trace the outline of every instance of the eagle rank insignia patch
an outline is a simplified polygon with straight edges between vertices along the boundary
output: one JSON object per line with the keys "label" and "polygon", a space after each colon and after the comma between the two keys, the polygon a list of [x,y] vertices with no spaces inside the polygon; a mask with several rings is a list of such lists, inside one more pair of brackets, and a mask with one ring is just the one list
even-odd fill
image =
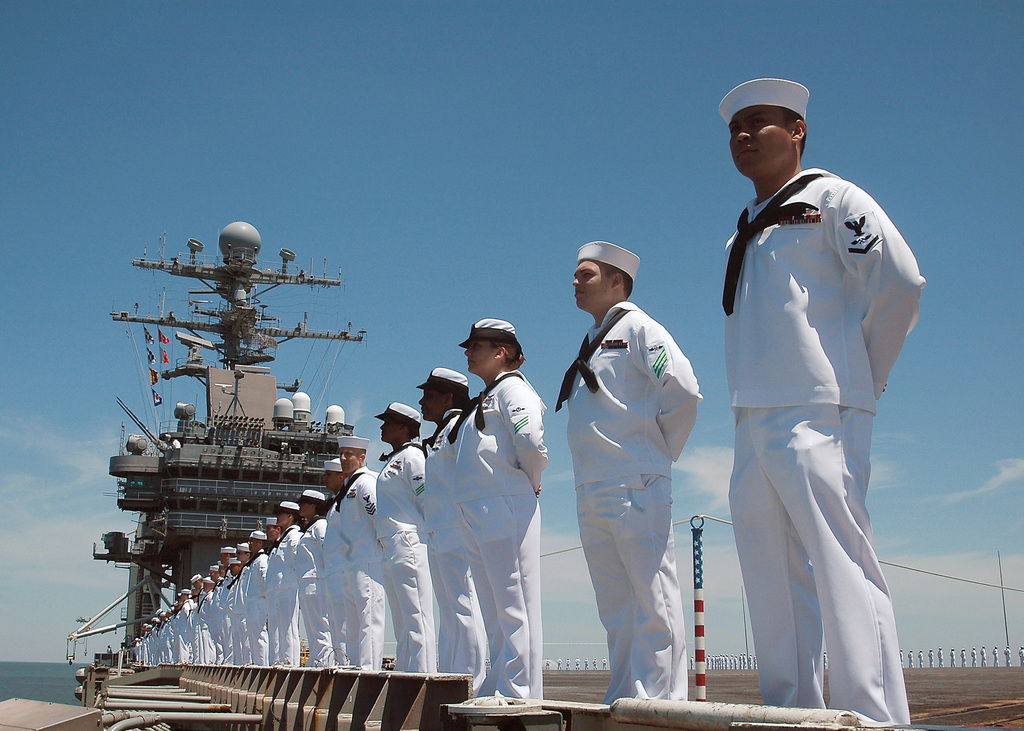
{"label": "eagle rank insignia patch", "polygon": [[869,212],[848,216],[844,221],[846,240],[849,253],[856,254],[866,254],[875,247],[883,242],[882,232],[874,212]]}

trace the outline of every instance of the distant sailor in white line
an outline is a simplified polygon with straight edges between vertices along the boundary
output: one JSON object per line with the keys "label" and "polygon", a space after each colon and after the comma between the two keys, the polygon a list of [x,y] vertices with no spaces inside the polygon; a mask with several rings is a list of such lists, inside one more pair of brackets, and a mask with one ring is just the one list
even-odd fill
{"label": "distant sailor in white line", "polygon": [[678,581],[672,523],[671,463],[679,456],[693,428],[702,397],[690,363],[666,329],[629,301],[640,260],[633,252],[600,240],[579,248],[573,283],[577,307],[595,318],[576,359],[565,376],[556,408],[569,401],[568,439],[573,459],[580,533],[611,657],[611,679],[603,702],[634,696],[678,700],[687,699],[687,663],[682,599]]}
{"label": "distant sailor in white line", "polygon": [[234,665],[244,665],[252,662],[244,602],[244,587],[246,579],[246,566],[250,556],[247,543],[243,543],[236,546],[237,551],[236,555],[232,560],[232,573],[234,574],[235,564],[238,564],[237,574],[233,576],[229,584],[229,595],[228,604],[231,615],[231,634]]}
{"label": "distant sailor in white line", "polygon": [[323,545],[326,528],[325,514],[327,502],[323,492],[307,488],[298,499],[301,516],[306,524],[296,552],[296,570],[299,586],[299,602],[310,653],[307,665],[321,667],[333,664],[333,650],[327,611]]}
{"label": "distant sailor in white line", "polygon": [[385,464],[377,478],[376,498],[377,502],[376,523],[378,536],[384,548],[384,582],[396,639],[395,670],[413,672],[436,672],[436,644],[433,617],[433,601],[426,544],[419,539],[423,529],[423,504],[425,449],[419,441],[420,415],[416,410],[402,403],[392,402],[377,418],[381,420],[381,440],[392,447],[392,451],[380,459]]}
{"label": "distant sailor in white line", "polygon": [[299,666],[300,642],[298,628],[298,581],[296,573],[296,553],[302,533],[299,525],[300,513],[298,504],[293,501],[283,501],[275,510],[278,526],[282,533],[268,559],[267,588],[270,632],[277,637],[277,655],[270,658],[272,664]]}
{"label": "distant sailor in white line", "polygon": [[249,648],[251,660],[256,665],[265,666],[269,664],[268,606],[266,594],[266,582],[268,557],[264,549],[267,539],[266,532],[256,529],[249,536],[250,556],[246,582],[243,588],[247,631],[249,639]]}
{"label": "distant sailor in white line", "polygon": [[469,337],[460,344],[466,354],[468,371],[482,379],[486,389],[478,396],[473,409],[460,417],[448,438],[455,445],[456,459],[454,492],[461,512],[466,548],[488,635],[490,667],[478,694],[525,698],[543,698],[543,632],[541,614],[540,546],[541,514],[540,510],[541,474],[549,462],[543,436],[544,402],[518,369],[525,360],[514,326],[505,320],[485,319],[473,324]]}
{"label": "distant sailor in white line", "polygon": [[[332,638],[337,654],[336,662],[342,664],[347,653],[347,663],[365,670],[380,671],[382,666],[385,622],[385,603],[382,570],[383,550],[377,536],[375,519],[377,474],[364,466],[369,439],[354,436],[338,437],[339,457],[325,463],[324,485],[336,495],[329,512],[324,545]],[[341,639],[345,642],[344,648],[338,645]]]}
{"label": "distant sailor in white line", "polygon": [[447,437],[461,414],[471,408],[467,376],[448,368],[438,367],[431,371],[426,381],[418,386],[424,393],[419,401],[423,418],[437,425],[434,434],[424,441],[428,454],[425,467],[424,517],[433,590],[438,607],[438,668],[439,672],[468,673],[474,677],[474,692],[478,691],[485,676],[487,638],[476,590],[466,555],[465,542],[454,493],[455,451]]}

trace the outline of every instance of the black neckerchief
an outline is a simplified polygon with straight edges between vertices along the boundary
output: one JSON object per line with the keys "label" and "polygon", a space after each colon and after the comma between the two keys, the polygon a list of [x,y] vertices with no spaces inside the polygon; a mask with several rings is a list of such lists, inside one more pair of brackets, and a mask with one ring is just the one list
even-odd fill
{"label": "black neckerchief", "polygon": [[423,441],[423,445],[429,448],[434,447],[438,438],[446,425],[455,421],[462,415],[462,409],[450,409],[444,416],[437,426],[434,432],[430,437]]}
{"label": "black neckerchief", "polygon": [[340,511],[340,504],[350,490],[351,487],[366,467],[361,467],[348,477],[343,487],[334,497],[328,509],[328,513],[332,509],[336,508]]}
{"label": "black neckerchief", "polygon": [[472,400],[468,409],[459,416],[448,436],[449,442],[454,443],[462,426],[469,416],[475,412],[475,422],[476,427],[479,431],[485,428],[485,420],[482,409],[482,404],[487,395],[502,381],[510,377],[518,377],[525,381],[525,377],[518,371],[511,371],[502,374],[489,386],[482,391],[477,397]]}
{"label": "black neckerchief", "polygon": [[[732,246],[728,261],[723,293],[723,306],[726,316],[730,316],[734,311],[735,299],[745,250],[752,237],[770,226],[777,224],[781,218],[787,218],[795,214],[789,207],[782,205],[789,197],[802,190],[812,181],[823,176],[823,173],[811,173],[795,179],[776,193],[765,207],[753,220],[748,222],[749,212],[745,207],[737,223],[737,234]],[[808,205],[803,202],[794,205],[801,209],[800,213],[806,212]]]}
{"label": "black neckerchief", "polygon": [[581,375],[591,393],[596,393],[600,388],[596,377],[588,362],[614,325],[632,310],[620,308],[595,335],[592,341],[589,336],[585,336],[579,350],[578,356],[565,373],[558,396],[555,411],[559,411],[563,404],[570,396],[577,375]]}

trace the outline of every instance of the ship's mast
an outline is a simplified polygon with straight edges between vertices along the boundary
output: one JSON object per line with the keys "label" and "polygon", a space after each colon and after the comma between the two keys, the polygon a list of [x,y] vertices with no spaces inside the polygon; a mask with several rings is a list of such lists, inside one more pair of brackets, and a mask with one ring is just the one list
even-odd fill
{"label": "ship's mast", "polygon": [[[206,371],[202,363],[201,348],[215,349],[220,355],[220,360],[228,369],[273,361],[278,344],[296,338],[361,342],[366,331],[352,332],[350,328],[337,331],[310,330],[304,320],[291,328],[282,327],[277,319],[260,312],[254,295],[259,286],[268,285],[261,293],[282,285],[303,285],[327,287],[341,286],[342,279],[316,275],[302,270],[290,272],[289,265],[296,257],[292,251],[282,248],[279,253],[282,262],[280,269],[257,269],[257,257],[262,243],[259,233],[249,223],[235,222],[224,228],[219,237],[220,259],[216,264],[200,261],[197,256],[206,246],[194,238],[188,240],[189,256],[185,262],[180,255],[170,260],[140,258],[131,262],[136,267],[163,271],[173,275],[199,280],[206,288],[189,291],[196,295],[218,295],[224,302],[217,308],[192,307],[188,318],[177,317],[172,310],[156,317],[117,311],[111,313],[113,320],[149,324],[188,331],[194,337],[178,332],[177,337],[191,349],[187,362],[160,373],[164,379],[187,375],[203,378]],[[199,336],[200,332],[218,336],[215,342]]]}

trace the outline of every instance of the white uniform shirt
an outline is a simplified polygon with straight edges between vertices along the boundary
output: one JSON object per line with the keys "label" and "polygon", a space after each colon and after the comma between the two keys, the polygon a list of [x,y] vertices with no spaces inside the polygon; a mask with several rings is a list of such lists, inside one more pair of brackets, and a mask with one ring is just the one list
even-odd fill
{"label": "white uniform shirt", "polygon": [[298,545],[302,535],[301,529],[293,523],[282,535],[277,545],[269,555],[266,582],[267,593],[278,590],[297,590],[298,585],[297,576],[295,572],[295,557]]}
{"label": "white uniform shirt", "polygon": [[326,531],[326,519],[320,515],[302,534],[299,541],[295,557],[296,574],[299,580],[313,580],[324,577],[324,552],[323,547]]}
{"label": "white uniform shirt", "polygon": [[232,619],[233,624],[237,619],[244,617],[244,608],[240,597],[243,584],[244,575],[241,571],[237,577],[230,577],[228,580],[228,587],[226,599],[226,607],[229,615]]}
{"label": "white uniform shirt", "polygon": [[417,442],[410,442],[392,454],[378,476],[376,488],[377,509],[375,514],[377,536],[383,540],[401,531],[422,531],[425,454]]}
{"label": "white uniform shirt", "polygon": [[546,409],[541,398],[523,376],[502,374],[503,378],[487,396],[481,406],[485,420],[485,429],[478,430],[475,423],[476,407],[460,427],[456,441],[455,500],[460,503],[494,496],[533,495],[541,486],[541,474],[548,462],[547,450],[543,442],[543,415]]}
{"label": "white uniform shirt", "polygon": [[243,587],[244,601],[246,607],[266,601],[266,584],[268,556],[261,550],[251,561],[246,571],[246,581]]}
{"label": "white uniform shirt", "polygon": [[600,326],[593,326],[587,335],[592,338],[619,309],[628,311],[609,331],[588,362],[598,381],[599,391],[591,393],[579,375],[569,401],[568,437],[577,484],[613,479],[628,475],[653,474],[670,477],[671,463],[678,458],[696,420],[697,404],[702,398],[691,365],[668,332],[633,303],[626,301],[613,306]]}
{"label": "white uniform shirt", "polygon": [[375,517],[376,509],[376,489],[377,473],[363,467],[353,473],[354,480],[345,495],[328,513],[324,543],[325,565],[326,576],[341,573],[352,566],[368,563],[380,563],[382,559],[382,548],[377,539]]}
{"label": "white uniform shirt", "polygon": [[[733,407],[778,407],[814,403],[825,403],[858,408],[872,413],[907,334],[917,322],[919,295],[925,283],[910,248],[876,201],[856,186],[822,170],[802,170],[801,176],[814,171],[825,174],[787,200],[815,205],[821,217],[806,216],[787,225],[770,226],[750,241],[745,252],[733,315],[726,318],[725,334],[727,372]],[[736,236],[727,245],[726,258]]]}
{"label": "white uniform shirt", "polygon": [[456,453],[454,447],[448,442],[448,436],[460,412],[453,410],[445,414],[442,427],[433,443],[429,448],[424,470],[424,481],[425,489],[423,497],[424,526],[427,531],[437,533],[458,526],[458,511],[454,510],[455,501],[453,481],[456,461]]}

